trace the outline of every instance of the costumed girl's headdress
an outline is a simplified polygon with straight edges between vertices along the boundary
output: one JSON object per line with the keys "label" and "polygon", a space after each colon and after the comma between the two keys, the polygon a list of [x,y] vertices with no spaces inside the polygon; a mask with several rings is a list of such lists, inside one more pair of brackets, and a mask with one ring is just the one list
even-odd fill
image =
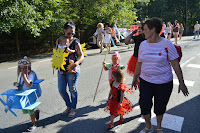
{"label": "costumed girl's headdress", "polygon": [[28,56],[24,56],[24,58],[18,61],[18,68],[17,73],[17,77],[19,77],[20,71],[20,66],[27,66],[27,71],[28,73],[28,68],[31,68],[31,61],[26,57]]}
{"label": "costumed girl's headdress", "polygon": [[117,59],[120,59],[120,56],[118,51],[117,51],[111,56],[115,56],[119,58]]}

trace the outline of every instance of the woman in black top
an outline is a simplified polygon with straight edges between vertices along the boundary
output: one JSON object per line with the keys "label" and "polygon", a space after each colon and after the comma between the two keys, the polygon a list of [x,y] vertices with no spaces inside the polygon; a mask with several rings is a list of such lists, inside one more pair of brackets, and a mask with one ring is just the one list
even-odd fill
{"label": "woman in black top", "polygon": [[172,28],[173,28],[173,33],[175,40],[175,44],[177,44],[177,40],[179,32],[179,23],[178,25],[177,20],[175,20],[175,22]]}
{"label": "woman in black top", "polygon": [[[135,43],[134,49],[134,53],[133,54],[130,58],[127,64],[128,65],[127,68],[127,73],[131,76],[133,76],[135,71],[136,64],[138,60],[138,54],[140,43],[145,40],[145,38],[143,32],[143,25],[144,24],[140,23],[139,22],[138,27],[139,25],[138,30],[134,31],[125,39],[125,42],[126,44]],[[139,33],[139,35],[137,36],[133,36],[133,34],[136,34],[134,33],[138,31]]]}

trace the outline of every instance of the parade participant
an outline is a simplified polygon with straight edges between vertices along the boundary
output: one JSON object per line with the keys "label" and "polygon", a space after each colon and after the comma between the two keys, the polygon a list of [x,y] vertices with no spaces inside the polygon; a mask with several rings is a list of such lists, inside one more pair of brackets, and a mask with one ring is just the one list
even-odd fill
{"label": "parade participant", "polygon": [[94,34],[95,37],[97,34],[97,46],[100,46],[100,54],[102,52],[103,48],[104,34],[104,28],[103,30],[104,26],[103,23],[98,23],[96,31]]}
{"label": "parade participant", "polygon": [[[69,53],[68,57],[67,57],[69,62],[67,62],[65,66],[65,70],[58,71],[58,86],[59,92],[61,96],[65,102],[67,109],[62,113],[64,114],[68,114],[68,117],[72,117],[76,114],[77,98],[77,82],[80,72],[80,68],[79,64],[83,61],[84,55],[83,57],[83,52],[81,48],[81,46],[78,39],[74,37],[73,37],[75,33],[75,26],[73,22],[68,21],[64,26],[64,31],[65,35],[69,41],[66,42],[68,43],[64,46],[63,44],[62,47],[66,48],[70,48],[67,50],[75,50],[75,53]],[[71,92],[71,96],[70,98],[68,94],[66,88],[67,84],[68,86],[70,94]],[[74,61],[69,61],[72,60]]]}
{"label": "parade participant", "polygon": [[179,32],[179,37],[181,41],[181,39],[183,34],[184,28],[182,22],[180,25]]}
{"label": "parade participant", "polygon": [[[21,75],[19,79],[20,79],[19,84],[18,82],[14,82],[14,86],[17,86],[19,91],[23,90],[24,91],[31,88],[33,86],[34,76],[35,78],[35,74],[32,70],[31,72],[31,62],[25,55],[24,59],[19,60],[18,65],[18,77],[21,72]],[[33,110],[22,110],[23,112],[23,114],[29,114],[31,119],[31,124],[33,125],[26,130],[31,131],[32,131],[36,128],[35,119],[38,120],[39,118],[39,110],[35,110],[35,112],[33,108]]]}
{"label": "parade participant", "polygon": [[199,34],[200,26],[198,23],[198,21],[196,21],[196,24],[194,26],[194,40],[196,36],[199,38]]}
{"label": "parade participant", "polygon": [[108,126],[109,129],[114,127],[114,120],[115,116],[120,116],[120,121],[119,119],[118,124],[123,124],[124,121],[123,116],[123,115],[128,113],[128,112],[132,111],[133,105],[125,96],[124,98],[124,91],[127,91],[132,94],[133,92],[129,86],[124,83],[123,84],[124,78],[124,74],[122,70],[120,69],[116,69],[112,68],[112,73],[113,81],[110,82],[110,88],[111,86],[110,92],[108,98],[108,102],[105,108],[104,109],[105,111],[109,111],[111,116],[110,117],[110,121],[111,121],[109,125]]}
{"label": "parade participant", "polygon": [[139,47],[141,42],[145,40],[145,38],[143,32],[143,25],[142,23],[138,23],[138,27],[139,25],[138,30],[139,34],[138,36],[134,36],[132,35],[136,33],[134,31],[125,39],[125,43],[129,44],[130,43],[135,43],[134,49],[134,53],[133,54],[130,58],[127,64],[127,73],[131,76],[133,76],[135,71],[136,64],[138,60],[138,53]]}
{"label": "parade participant", "polygon": [[[135,74],[132,83],[132,87],[137,85],[137,80],[140,74],[140,94],[139,103],[141,111],[146,123],[146,127],[139,133],[146,133],[153,132],[153,128],[151,124],[151,109],[153,105],[152,98],[154,98],[154,111],[156,115],[157,122],[157,126],[156,133],[163,133],[161,126],[163,115],[165,113],[167,104],[171,95],[173,86],[173,76],[172,72],[171,67],[172,66],[178,78],[180,84],[179,87],[178,92],[182,91],[185,96],[188,96],[189,93],[183,79],[182,71],[180,67],[179,60],[178,61],[179,56],[175,47],[172,42],[167,39],[160,37],[159,34],[162,28],[162,24],[160,19],[156,18],[152,18],[146,21],[144,25],[144,29],[143,31],[147,40],[143,41],[140,45],[138,57],[138,61],[136,67]],[[165,48],[165,43],[167,46],[167,51]]]}
{"label": "parade participant", "polygon": [[105,23],[104,34],[105,34],[104,41],[104,46],[107,47],[108,51],[109,52],[110,52],[111,44],[110,43],[111,39],[111,35],[112,31],[110,27],[109,28],[110,24],[111,23]]}
{"label": "parade participant", "polygon": [[174,38],[175,38],[175,44],[177,44],[177,42],[179,31],[179,25],[176,19],[173,26],[172,26]]}
{"label": "parade participant", "polygon": [[112,63],[107,63],[103,62],[103,66],[105,71],[109,70],[109,83],[112,79],[113,81],[111,74],[112,76],[112,68],[118,69],[122,69],[122,70],[126,67],[122,65],[120,65],[120,58],[121,60],[119,53],[120,52],[115,52],[112,56]]}
{"label": "parade participant", "polygon": [[169,39],[170,41],[171,37],[171,32],[172,30],[170,21],[169,23],[168,21],[166,29],[167,39]]}

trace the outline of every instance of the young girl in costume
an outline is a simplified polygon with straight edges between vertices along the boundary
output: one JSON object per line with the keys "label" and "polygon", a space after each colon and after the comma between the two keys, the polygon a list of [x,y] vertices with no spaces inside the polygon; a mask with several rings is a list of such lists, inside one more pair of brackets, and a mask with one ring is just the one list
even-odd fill
{"label": "young girl in costume", "polygon": [[119,52],[115,52],[112,56],[112,63],[107,63],[103,62],[103,66],[105,71],[109,70],[109,83],[112,79],[113,80],[111,75],[112,71],[111,72],[112,68],[118,69],[122,69],[122,70],[126,67],[122,65],[120,65],[120,57]]}
{"label": "young girl in costume", "polygon": [[124,98],[124,91],[127,91],[132,94],[133,93],[133,89],[132,89],[127,85],[124,82],[123,84],[124,78],[124,74],[122,70],[120,69],[116,69],[112,68],[112,73],[113,81],[110,82],[110,85],[111,89],[108,98],[108,102],[105,108],[104,109],[105,111],[109,111],[111,116],[110,117],[110,121],[111,121],[109,125],[108,126],[109,129],[114,127],[114,120],[115,116],[120,116],[120,121],[119,119],[118,124],[123,124],[124,121],[123,116],[125,114],[131,111],[134,106],[125,96]]}
{"label": "young girl in costume", "polygon": [[[35,73],[32,71],[31,70],[31,63],[29,59],[28,60],[26,56],[25,55],[24,59],[19,60],[18,65],[18,76],[19,76],[21,72],[21,74],[19,84],[18,82],[14,82],[14,86],[18,87],[19,92],[21,90],[25,90],[29,89],[33,86],[33,82],[35,77]],[[39,110],[35,110],[35,112],[33,108],[33,110],[22,110],[23,112],[23,114],[29,114],[31,119],[32,126],[28,129],[27,130],[29,131],[33,131],[36,127],[35,123],[35,119],[38,120],[39,118]]]}
{"label": "young girl in costume", "polygon": [[104,34],[104,28],[103,30],[104,26],[102,23],[98,23],[96,33],[95,31],[94,36],[98,35],[97,38],[97,45],[100,46],[100,54],[102,52],[103,48]]}

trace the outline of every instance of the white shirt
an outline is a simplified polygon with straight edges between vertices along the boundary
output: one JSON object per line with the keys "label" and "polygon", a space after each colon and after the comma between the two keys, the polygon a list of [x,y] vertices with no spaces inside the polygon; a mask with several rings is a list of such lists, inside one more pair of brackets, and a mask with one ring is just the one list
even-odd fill
{"label": "white shirt", "polygon": [[[25,83],[24,84],[22,88],[22,90],[26,90],[32,87],[33,84],[34,78],[35,75],[31,72],[28,76],[28,81],[31,82],[32,82],[32,85],[29,87],[27,87]],[[22,75],[20,78],[21,82],[19,83],[22,84],[23,82],[24,81]]]}
{"label": "white shirt", "polygon": [[200,24],[195,24],[194,29],[195,31],[199,31],[200,26],[198,25]]}
{"label": "white shirt", "polygon": [[167,51],[166,53],[164,42],[167,41],[168,55],[169,60],[173,60],[178,58],[179,56],[176,50],[176,49],[172,43],[172,42],[167,39],[163,38],[160,42],[156,43],[148,43],[147,40],[143,41],[140,45],[139,49],[138,62],[142,62],[141,73],[140,77],[146,81],[152,83],[157,84],[161,84],[169,82],[173,80],[173,76],[170,64],[168,60],[167,59]]}

